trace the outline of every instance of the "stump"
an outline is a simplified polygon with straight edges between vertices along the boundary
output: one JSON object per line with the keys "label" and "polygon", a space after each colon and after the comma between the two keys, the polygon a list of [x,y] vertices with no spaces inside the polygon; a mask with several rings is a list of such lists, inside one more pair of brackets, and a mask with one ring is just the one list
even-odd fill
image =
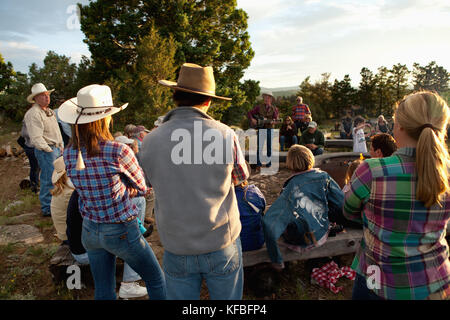
{"label": "stump", "polygon": [[[77,262],[73,257],[71,253],[68,245],[61,245],[50,261],[49,269],[52,275],[53,280],[56,284],[60,284],[61,282],[66,283],[68,277],[72,274],[67,272],[68,267],[72,265],[76,265],[80,267],[81,271],[81,282],[87,287],[94,288],[94,281],[90,269],[89,265],[82,265]],[[116,284],[118,288],[122,279],[123,271],[123,261],[117,258],[116,265]]]}

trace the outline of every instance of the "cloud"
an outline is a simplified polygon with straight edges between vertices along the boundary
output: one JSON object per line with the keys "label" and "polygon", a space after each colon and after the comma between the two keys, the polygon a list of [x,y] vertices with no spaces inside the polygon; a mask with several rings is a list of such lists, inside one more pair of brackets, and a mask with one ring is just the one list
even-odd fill
{"label": "cloud", "polygon": [[6,42],[1,41],[0,44],[0,52],[3,56],[6,61],[11,61],[15,70],[22,72],[27,73],[30,66],[32,62],[36,62],[40,65],[46,54],[46,50],[38,47],[27,42],[18,42],[14,41]]}

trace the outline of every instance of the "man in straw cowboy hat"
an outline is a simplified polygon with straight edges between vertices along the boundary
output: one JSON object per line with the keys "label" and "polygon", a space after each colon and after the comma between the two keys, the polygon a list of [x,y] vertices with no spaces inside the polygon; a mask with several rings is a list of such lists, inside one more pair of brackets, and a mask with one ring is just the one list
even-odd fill
{"label": "man in straw cowboy hat", "polygon": [[[174,90],[173,97],[177,107],[168,113],[159,127],[151,132],[144,138],[141,153],[141,164],[155,192],[155,214],[159,235],[164,248],[163,269],[165,273],[168,299],[199,299],[202,279],[206,281],[211,299],[241,299],[243,288],[243,268],[240,238],[241,226],[236,198],[234,192],[234,186],[244,181],[249,175],[237,137],[231,128],[215,120],[207,114],[212,99],[232,100],[215,94],[215,82],[212,67],[202,67],[196,64],[186,63],[181,66],[177,82],[160,80],[159,83]],[[216,149],[214,160],[208,155],[212,145],[224,146]],[[224,153],[229,153],[229,159]]]}
{"label": "man in straw cowboy hat", "polygon": [[261,94],[265,103],[257,105],[251,110],[247,114],[250,124],[252,128],[258,129],[257,138],[257,171],[259,171],[262,165],[261,161],[261,157],[264,144],[266,143],[267,149],[267,157],[269,157],[269,162],[265,164],[268,167],[272,166],[270,158],[272,154],[272,140],[274,123],[279,122],[279,109],[273,104],[275,100],[272,91],[266,91]]}
{"label": "man in straw cowboy hat", "polygon": [[41,209],[43,216],[50,216],[50,209],[51,197],[50,189],[53,188],[51,179],[54,168],[53,163],[56,158],[61,154],[63,146],[63,141],[56,117],[53,111],[49,108],[50,100],[50,94],[55,89],[47,90],[44,84],[38,83],[31,87],[31,94],[27,97],[27,101],[33,104],[31,108],[27,111],[24,117],[24,121],[31,143],[35,149],[35,155],[38,161],[39,167],[41,168],[40,179],[40,190],[39,197],[41,205]]}
{"label": "man in straw cowboy hat", "polygon": [[108,86],[93,84],[80,89],[75,97],[62,104],[59,109],[59,116],[61,120],[74,125],[72,129],[73,143],[64,150],[64,159],[67,175],[71,180],[79,196],[79,209],[83,219],[82,242],[87,252],[95,284],[95,299],[116,299],[115,284],[115,266],[116,256],[120,257],[135,271],[132,279],[123,279],[118,296],[125,298],[142,296],[142,287],[133,282],[140,278],[145,281],[149,299],[165,299],[166,295],[164,276],[157,260],[151,248],[140,232],[136,218],[139,213],[131,198],[144,195],[148,192],[143,172],[132,150],[126,145],[114,140],[109,130],[112,115],[126,108],[128,103],[118,107],[113,104],[111,91]]}

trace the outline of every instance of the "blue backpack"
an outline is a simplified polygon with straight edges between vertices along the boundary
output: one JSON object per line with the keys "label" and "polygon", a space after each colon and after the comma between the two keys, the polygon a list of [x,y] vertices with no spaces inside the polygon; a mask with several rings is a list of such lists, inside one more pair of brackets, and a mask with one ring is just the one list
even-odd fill
{"label": "blue backpack", "polygon": [[255,185],[249,185],[244,188],[237,186],[235,187],[235,191],[238,203],[242,228],[240,236],[242,247],[242,251],[248,251],[260,249],[264,243],[264,236],[262,224],[262,217],[263,217],[266,204],[265,197]]}

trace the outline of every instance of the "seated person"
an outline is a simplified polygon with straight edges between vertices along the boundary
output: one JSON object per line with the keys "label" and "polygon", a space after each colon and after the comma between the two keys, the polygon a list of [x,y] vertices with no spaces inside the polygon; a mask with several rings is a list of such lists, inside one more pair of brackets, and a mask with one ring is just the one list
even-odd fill
{"label": "seated person", "polygon": [[371,144],[369,152],[372,158],[379,158],[388,157],[392,155],[397,149],[396,141],[394,139],[390,134],[384,133],[380,133],[371,137]]}
{"label": "seated person", "polygon": [[[338,208],[334,207],[330,209],[328,217],[329,217],[329,221],[337,224],[343,227],[349,227],[358,229],[362,229],[362,224],[348,220],[344,217],[342,208],[340,207]],[[363,161],[362,159],[358,159],[349,163],[344,180],[345,184],[342,190],[345,195],[350,189],[350,181],[352,176],[354,172]]]}
{"label": "seated person", "polygon": [[263,226],[267,250],[273,266],[279,270],[285,268],[277,241],[282,234],[286,242],[299,248],[304,249],[322,245],[327,239],[330,223],[328,217],[330,207],[342,209],[344,195],[336,181],[331,178],[329,174],[314,167],[314,156],[308,148],[298,145],[293,145],[288,151],[286,163],[287,168],[292,170],[293,174],[284,184],[281,194],[269,209],[263,218]]}
{"label": "seated person", "polygon": [[307,130],[302,132],[300,139],[299,144],[306,146],[311,151],[314,156],[323,154],[324,144],[325,146],[325,140],[324,135],[321,131],[317,129],[317,123],[313,121],[309,123]]}
{"label": "seated person", "polygon": [[285,120],[280,129],[280,151],[284,151],[285,144],[289,147],[294,144],[298,144],[297,132],[297,128],[295,124],[292,120],[288,115],[285,119]]}
{"label": "seated person", "polygon": [[[235,186],[235,192],[238,204],[240,215],[240,219],[242,226],[240,236],[242,247],[242,251],[256,250],[262,247],[264,243],[264,235],[262,227],[262,219],[266,205],[265,198],[260,189],[253,184],[249,185],[247,180],[241,184]],[[251,172],[250,166],[248,165],[249,172]]]}

